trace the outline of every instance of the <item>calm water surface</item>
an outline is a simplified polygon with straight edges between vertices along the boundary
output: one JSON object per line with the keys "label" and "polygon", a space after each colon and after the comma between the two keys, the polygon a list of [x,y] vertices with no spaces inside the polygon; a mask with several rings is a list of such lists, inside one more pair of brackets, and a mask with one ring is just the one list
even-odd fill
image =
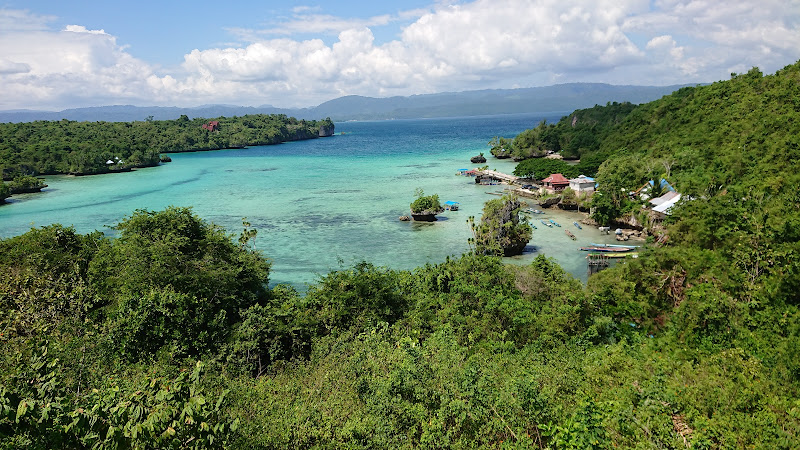
{"label": "calm water surface", "polygon": [[[556,121],[561,115],[526,115],[336,123],[336,137],[243,149],[174,154],[172,163],[127,173],[80,177],[58,176],[46,178],[49,186],[43,193],[13,196],[11,204],[0,207],[0,237],[19,235],[34,227],[55,223],[74,226],[81,233],[99,230],[113,235],[111,227],[137,209],[160,210],[170,205],[189,206],[200,216],[238,234],[244,216],[259,231],[255,244],[272,262],[271,283],[290,283],[301,289],[329,271],[346,267],[363,260],[396,269],[409,269],[428,263],[443,262],[447,256],[467,252],[470,233],[466,220],[471,214],[479,218],[483,204],[502,186],[476,186],[472,179],[455,175],[458,169],[472,167],[468,159],[482,151],[489,156],[487,143],[494,135],[511,137],[543,120]],[[545,216],[533,216],[538,227],[524,255],[508,261],[524,264],[540,253],[552,257],[577,277],[586,280],[585,252],[576,250],[582,243],[611,241],[594,229],[577,230],[571,223],[582,215],[554,210]],[[443,213],[435,224],[398,222],[398,216],[407,214],[416,188],[461,203],[461,211]],[[496,160],[488,156],[490,168],[509,173],[513,170],[514,162]],[[562,228],[546,228],[538,220],[543,217],[560,221]],[[563,230],[568,228],[579,238],[577,242],[568,239]]]}

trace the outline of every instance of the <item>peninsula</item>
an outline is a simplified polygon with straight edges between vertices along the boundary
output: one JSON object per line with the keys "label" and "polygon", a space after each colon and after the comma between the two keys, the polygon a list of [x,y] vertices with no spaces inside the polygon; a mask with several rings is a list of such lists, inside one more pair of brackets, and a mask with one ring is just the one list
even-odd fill
{"label": "peninsula", "polygon": [[335,126],[330,118],[322,120],[302,120],[280,114],[258,114],[238,117],[206,119],[200,118],[190,119],[186,114],[175,120],[154,121],[151,116],[142,121],[126,122],[79,122],[67,120],[0,124],[0,170],[3,180],[9,181],[21,176],[62,174],[85,175],[125,171],[133,168],[159,165],[161,153],[214,150],[228,148],[240,148],[248,146],[277,144],[283,142],[319,138],[333,135]]}

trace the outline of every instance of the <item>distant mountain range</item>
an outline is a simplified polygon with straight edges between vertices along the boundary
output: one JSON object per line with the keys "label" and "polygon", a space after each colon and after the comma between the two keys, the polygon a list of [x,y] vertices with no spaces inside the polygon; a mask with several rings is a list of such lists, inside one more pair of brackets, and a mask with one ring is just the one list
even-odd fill
{"label": "distant mountain range", "polygon": [[321,119],[329,117],[335,121],[426,118],[510,114],[534,112],[567,112],[609,102],[645,103],[671,93],[685,85],[661,86],[623,86],[595,83],[571,83],[544,87],[472,91],[418,95],[403,97],[376,98],[352,95],[330,100],[312,108],[290,109],[269,106],[251,107],[224,105],[207,105],[193,108],[119,105],[68,109],[59,112],[28,110],[0,111],[0,122],[26,122],[40,120],[58,120],[126,122],[144,120],[151,115],[156,120],[175,119],[183,115],[193,118],[200,117],[205,118],[239,116],[250,114],[284,114],[302,119]]}

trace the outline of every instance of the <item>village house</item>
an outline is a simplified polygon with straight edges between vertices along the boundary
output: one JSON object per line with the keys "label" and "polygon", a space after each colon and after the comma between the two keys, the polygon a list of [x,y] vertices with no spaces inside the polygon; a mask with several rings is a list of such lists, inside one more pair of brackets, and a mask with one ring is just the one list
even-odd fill
{"label": "village house", "polygon": [[569,186],[571,182],[560,173],[551,174],[551,175],[543,180],[542,181],[544,188],[549,190],[556,191],[560,191]]}
{"label": "village house", "polygon": [[594,191],[595,187],[595,181],[592,177],[587,177],[584,175],[580,175],[579,177],[575,178],[569,180],[569,186],[573,191],[580,192],[587,192]]}

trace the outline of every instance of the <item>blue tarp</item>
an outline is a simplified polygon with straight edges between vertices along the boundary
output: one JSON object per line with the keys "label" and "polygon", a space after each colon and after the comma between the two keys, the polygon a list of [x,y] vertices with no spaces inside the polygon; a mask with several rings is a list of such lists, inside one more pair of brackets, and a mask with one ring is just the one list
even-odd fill
{"label": "blue tarp", "polygon": [[[666,187],[667,190],[675,192],[675,190],[665,179],[661,179],[660,181],[660,185],[661,189]],[[654,180],[650,180],[649,182],[650,186],[654,186]]]}
{"label": "blue tarp", "polygon": [[444,203],[444,204],[449,206],[454,205],[456,205],[460,203],[458,202],[451,201],[447,201],[445,202]]}

